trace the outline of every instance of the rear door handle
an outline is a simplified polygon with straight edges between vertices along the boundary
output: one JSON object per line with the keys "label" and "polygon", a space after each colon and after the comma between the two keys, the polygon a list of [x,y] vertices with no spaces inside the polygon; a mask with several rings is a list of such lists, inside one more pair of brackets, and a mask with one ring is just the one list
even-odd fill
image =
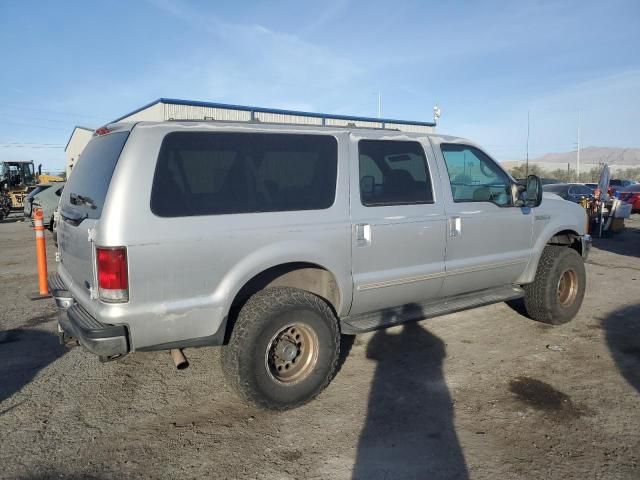
{"label": "rear door handle", "polygon": [[354,227],[354,245],[358,247],[362,247],[371,245],[371,224],[355,224]]}
{"label": "rear door handle", "polygon": [[449,236],[452,237],[460,237],[461,235],[461,217],[456,216],[454,217],[449,217]]}

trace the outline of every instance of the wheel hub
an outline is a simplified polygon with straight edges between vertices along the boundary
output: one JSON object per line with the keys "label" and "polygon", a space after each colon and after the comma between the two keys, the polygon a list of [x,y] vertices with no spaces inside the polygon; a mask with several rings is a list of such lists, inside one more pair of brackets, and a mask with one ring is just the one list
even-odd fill
{"label": "wheel hub", "polygon": [[284,340],[279,342],[277,346],[276,345],[275,355],[285,362],[291,362],[297,357],[298,353],[298,349],[296,344],[288,340]]}
{"label": "wheel hub", "polygon": [[265,362],[268,370],[274,379],[280,382],[287,383],[297,382],[307,377],[315,366],[318,355],[318,341],[315,332],[307,325],[299,323],[288,326],[278,332],[271,340],[266,353]]}
{"label": "wheel hub", "polygon": [[557,289],[559,303],[564,307],[568,307],[572,305],[577,297],[578,287],[578,276],[574,269],[567,269],[560,276]]}

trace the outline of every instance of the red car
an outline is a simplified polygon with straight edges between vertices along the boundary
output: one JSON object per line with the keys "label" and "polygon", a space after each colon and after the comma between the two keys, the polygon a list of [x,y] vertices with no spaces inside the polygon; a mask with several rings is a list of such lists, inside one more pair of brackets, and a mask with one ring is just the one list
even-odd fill
{"label": "red car", "polygon": [[625,202],[632,204],[632,213],[640,212],[640,184],[635,184],[627,187],[623,187],[624,191],[620,191],[620,199]]}

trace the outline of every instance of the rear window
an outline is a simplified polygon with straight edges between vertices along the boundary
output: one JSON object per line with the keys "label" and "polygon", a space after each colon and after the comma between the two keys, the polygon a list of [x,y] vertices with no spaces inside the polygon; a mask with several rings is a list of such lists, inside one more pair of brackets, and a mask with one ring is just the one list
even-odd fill
{"label": "rear window", "polygon": [[177,132],[166,135],[161,147],[155,173],[151,197],[151,209],[157,216],[170,217],[327,209],[333,204],[335,196],[337,168],[337,142],[334,137],[322,135],[239,133]]}
{"label": "rear window", "polygon": [[[120,154],[129,135],[129,131],[119,132],[93,138],[84,149],[75,166],[63,191],[61,203],[68,208],[86,213],[87,218],[99,219],[111,179]],[[70,196],[87,200],[71,202]]]}
{"label": "rear window", "polygon": [[41,185],[39,186],[38,186],[29,193],[26,197],[26,199],[29,199],[34,197],[38,194],[47,189],[51,186],[49,185]]}

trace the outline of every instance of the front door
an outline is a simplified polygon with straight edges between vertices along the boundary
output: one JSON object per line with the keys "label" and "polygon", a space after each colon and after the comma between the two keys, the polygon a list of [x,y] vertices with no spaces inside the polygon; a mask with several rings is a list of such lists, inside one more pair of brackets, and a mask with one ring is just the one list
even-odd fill
{"label": "front door", "polygon": [[403,305],[436,297],[440,292],[444,278],[444,261],[446,237],[446,220],[440,182],[432,152],[427,139],[422,142],[410,140],[381,139],[365,138],[352,134],[350,143],[351,173],[352,260],[354,289],[351,315],[374,311],[393,305]]}
{"label": "front door", "polygon": [[513,181],[488,155],[474,146],[457,143],[445,143],[434,140],[434,150],[448,175],[443,175],[448,223],[446,259],[446,276],[442,294],[447,296],[516,283],[517,279],[524,271],[530,257],[532,236],[533,214],[530,208],[521,208],[513,205],[512,187]]}

